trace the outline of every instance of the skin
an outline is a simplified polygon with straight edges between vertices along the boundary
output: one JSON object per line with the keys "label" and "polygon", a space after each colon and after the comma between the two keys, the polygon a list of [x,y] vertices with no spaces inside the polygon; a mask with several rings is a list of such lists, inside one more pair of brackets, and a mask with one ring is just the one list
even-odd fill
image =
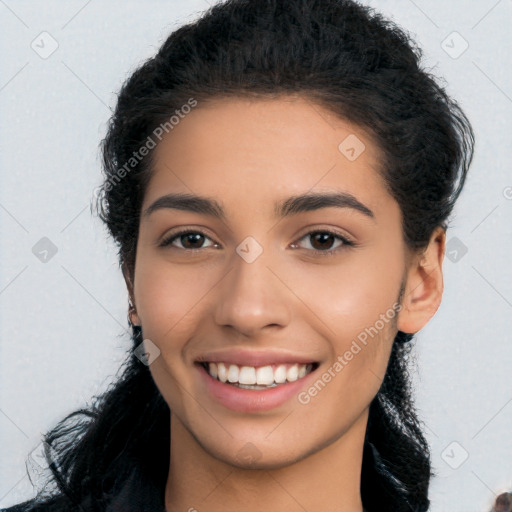
{"label": "skin", "polygon": [[[437,228],[423,253],[411,253],[403,241],[400,207],[389,194],[378,171],[380,151],[368,133],[301,96],[286,96],[275,99],[224,98],[198,105],[154,148],[152,173],[141,211],[166,193],[191,193],[216,199],[227,212],[224,222],[202,214],[163,208],[141,217],[134,276],[124,274],[136,310],[130,318],[162,352],[149,366],[153,377],[171,411],[171,459],[165,497],[167,511],[221,512],[275,510],[319,512],[361,512],[360,477],[364,436],[368,418],[368,409],[383,380],[396,330],[412,333],[421,329],[439,308],[443,289],[442,267],[446,234]],[[321,364],[316,372],[319,376],[347,351],[358,335],[396,304],[402,283],[405,287],[400,310],[307,405],[294,398],[271,410],[251,413],[232,411],[204,392],[194,360],[206,351],[228,348],[271,349],[307,356]],[[346,191],[374,212],[373,219],[351,208],[328,207],[276,220],[273,211],[274,203],[300,193]],[[234,250],[248,235],[256,239],[264,251],[250,264]],[[351,133],[365,143],[365,150],[352,162],[337,147]],[[204,239],[176,238],[171,246],[159,247],[159,242],[182,227],[207,235]],[[349,247],[336,238],[321,242],[308,232],[333,230],[357,244]],[[257,454],[252,462],[240,459],[249,441]],[[313,251],[339,248],[329,257]]]}

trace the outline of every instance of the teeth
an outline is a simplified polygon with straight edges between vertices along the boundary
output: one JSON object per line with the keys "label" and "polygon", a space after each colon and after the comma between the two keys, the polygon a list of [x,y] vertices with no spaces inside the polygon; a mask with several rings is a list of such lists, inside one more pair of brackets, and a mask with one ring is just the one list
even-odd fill
{"label": "teeth", "polygon": [[256,379],[258,385],[270,385],[274,383],[274,373],[271,366],[266,366],[256,369]]}
{"label": "teeth", "polygon": [[291,365],[281,364],[274,367],[270,365],[256,368],[249,366],[244,366],[240,367],[234,364],[227,365],[221,361],[217,363],[206,363],[210,375],[215,378],[224,383],[228,382],[242,388],[251,389],[263,389],[287,382],[293,382],[303,377],[312,371],[312,364],[298,364],[296,363]]}
{"label": "teeth", "polygon": [[228,375],[228,381],[232,383],[238,382],[239,378],[239,367],[233,364],[229,366]]}
{"label": "teeth", "polygon": [[297,380],[298,378],[298,366],[297,364],[293,364],[287,371],[287,379],[289,382],[293,382]]}
{"label": "teeth", "polygon": [[287,374],[285,365],[279,365],[276,369],[274,375],[274,381],[279,384],[280,383],[284,383],[286,380]]}
{"label": "teeth", "polygon": [[[218,376],[218,380],[219,380],[224,383],[227,382],[227,372],[226,367],[223,363],[219,363],[217,364]],[[214,376],[210,369],[210,375]],[[211,366],[209,363],[209,368],[211,368]],[[211,363],[214,364],[216,363]]]}
{"label": "teeth", "polygon": [[238,381],[240,384],[251,385],[256,384],[257,380],[256,375],[256,371],[254,367],[244,366],[240,368],[240,369]]}

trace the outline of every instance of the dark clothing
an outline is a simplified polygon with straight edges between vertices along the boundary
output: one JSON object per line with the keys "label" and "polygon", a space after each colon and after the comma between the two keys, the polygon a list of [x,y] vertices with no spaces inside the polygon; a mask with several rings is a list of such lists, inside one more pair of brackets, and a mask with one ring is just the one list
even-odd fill
{"label": "dark clothing", "polygon": [[[69,500],[60,496],[44,503],[34,504],[30,501],[25,502],[6,509],[0,509],[0,512],[166,512],[165,505],[165,490],[158,487],[155,483],[143,478],[137,467],[134,467],[127,479],[121,484],[116,492],[103,494],[102,500],[93,502],[89,499],[78,506],[71,505]],[[369,512],[365,507],[364,512]]]}
{"label": "dark clothing", "polygon": [[135,469],[116,494],[111,496],[105,508],[100,506],[83,503],[80,507],[70,507],[69,502],[63,503],[63,499],[58,499],[46,504],[41,504],[33,506],[28,502],[11,507],[7,509],[0,509],[1,512],[93,512],[166,512],[163,492],[154,486],[149,485],[144,488],[141,487],[139,477]]}
{"label": "dark clothing", "polygon": [[101,503],[83,502],[78,506],[71,505],[69,500],[59,496],[42,503],[34,504],[31,500],[5,509],[0,509],[0,512],[102,512],[166,512],[164,494],[165,490],[159,488],[151,482],[143,482],[136,467],[115,493],[105,493],[102,498]]}
{"label": "dark clothing", "polygon": [[119,492],[114,495],[104,512],[166,512],[165,505],[165,497],[164,495],[165,489],[160,489],[151,483],[147,483],[143,489],[140,485],[141,482],[136,471],[134,471],[122,487]]}

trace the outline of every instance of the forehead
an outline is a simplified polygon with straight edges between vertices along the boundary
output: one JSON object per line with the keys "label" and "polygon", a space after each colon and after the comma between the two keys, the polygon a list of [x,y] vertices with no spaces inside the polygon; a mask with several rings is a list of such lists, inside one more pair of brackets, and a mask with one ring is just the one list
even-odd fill
{"label": "forehead", "polygon": [[382,152],[368,132],[359,126],[341,119],[330,111],[304,98],[287,96],[277,99],[227,98],[201,103],[179,121],[154,149],[152,175],[144,200],[145,205],[165,193],[172,191],[219,196],[229,203],[231,199],[239,201],[243,198],[246,203],[268,201],[299,193],[335,190],[349,192],[374,205],[391,200],[379,171],[382,160]]}

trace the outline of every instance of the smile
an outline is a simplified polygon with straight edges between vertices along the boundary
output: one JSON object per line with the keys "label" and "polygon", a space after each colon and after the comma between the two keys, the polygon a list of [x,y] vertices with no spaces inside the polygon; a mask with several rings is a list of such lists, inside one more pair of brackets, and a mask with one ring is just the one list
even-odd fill
{"label": "smile", "polygon": [[275,364],[256,367],[252,366],[242,366],[221,362],[205,362],[201,364],[209,374],[212,377],[223,383],[231,384],[241,388],[259,390],[270,388],[289,382],[294,382],[312,372],[318,365],[317,363],[299,364],[300,363],[288,364]]}

